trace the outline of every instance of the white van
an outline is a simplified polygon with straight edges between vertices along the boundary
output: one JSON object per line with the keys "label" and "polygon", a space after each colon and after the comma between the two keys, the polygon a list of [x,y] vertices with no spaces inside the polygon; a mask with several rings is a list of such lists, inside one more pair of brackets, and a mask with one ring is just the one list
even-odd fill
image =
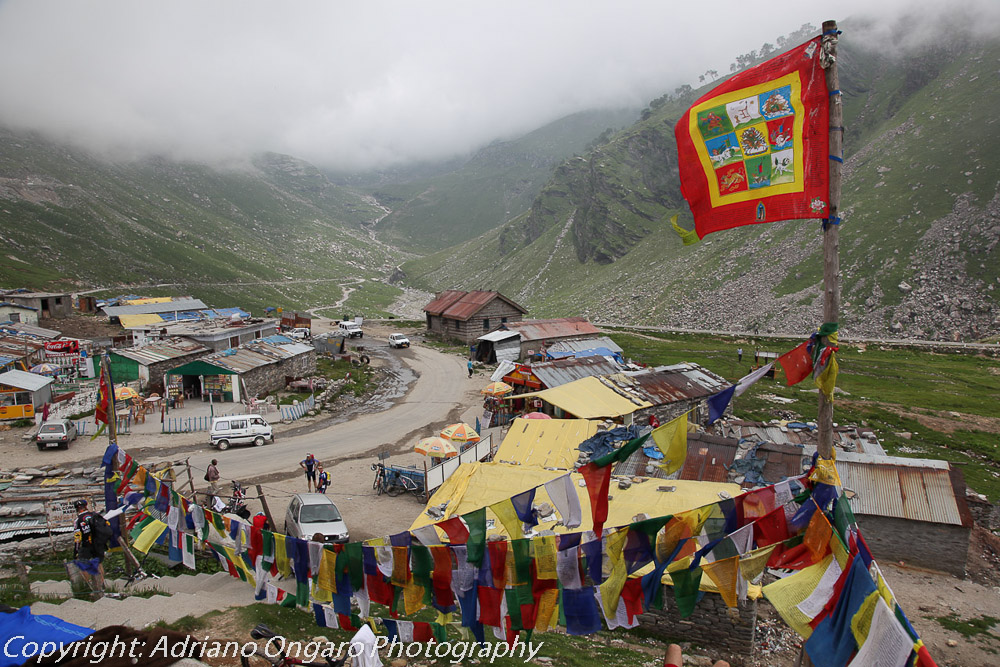
{"label": "white van", "polygon": [[211,444],[221,451],[228,449],[230,445],[239,444],[252,444],[256,446],[264,446],[266,439],[275,442],[272,427],[261,415],[233,415],[233,416],[213,418],[210,432]]}
{"label": "white van", "polygon": [[338,326],[340,331],[345,334],[350,338],[359,337],[363,337],[363,331],[361,325],[354,321],[345,321],[340,321]]}

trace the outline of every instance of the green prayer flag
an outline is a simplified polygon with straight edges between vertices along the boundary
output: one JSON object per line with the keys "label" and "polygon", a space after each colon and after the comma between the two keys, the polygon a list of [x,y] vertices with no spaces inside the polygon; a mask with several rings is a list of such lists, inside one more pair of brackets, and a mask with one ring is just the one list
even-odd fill
{"label": "green prayer flag", "polygon": [[693,612],[698,599],[702,570],[699,566],[692,569],[683,569],[669,573],[673,583],[675,599],[679,613],[682,618],[689,617]]}
{"label": "green prayer flag", "polygon": [[411,571],[414,582],[423,588],[423,601],[425,605],[433,605],[431,572],[433,568],[433,559],[429,550],[424,544],[412,543],[410,547],[411,563]]}
{"label": "green prayer flag", "polygon": [[469,513],[462,516],[468,527],[469,531],[469,537],[467,543],[467,561],[476,566],[480,566],[483,560],[486,546],[486,508],[484,507]]}
{"label": "green prayer flag", "polygon": [[515,572],[518,584],[531,584],[531,567],[532,559],[530,555],[531,540],[526,538],[511,541],[511,545],[515,564]]}
{"label": "green prayer flag", "polygon": [[511,630],[516,631],[523,629],[523,625],[521,613],[521,608],[518,593],[512,588],[508,588],[504,592],[506,598],[508,615],[511,621]]}
{"label": "green prayer flag", "polygon": [[364,586],[363,553],[361,542],[348,542],[345,548],[348,558],[348,572],[353,590],[361,590]]}
{"label": "green prayer flag", "polygon": [[650,434],[647,434],[629,441],[621,447],[599,458],[592,461],[596,467],[603,467],[612,463],[624,461],[633,453],[638,449],[643,446]]}

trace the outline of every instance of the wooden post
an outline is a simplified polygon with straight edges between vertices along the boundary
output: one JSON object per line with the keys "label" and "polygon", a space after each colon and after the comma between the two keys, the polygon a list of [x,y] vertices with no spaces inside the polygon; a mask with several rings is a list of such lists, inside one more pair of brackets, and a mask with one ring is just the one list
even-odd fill
{"label": "wooden post", "polygon": [[[829,218],[831,222],[824,231],[823,248],[824,282],[823,319],[825,323],[839,322],[840,294],[839,255],[839,224],[831,224],[839,221],[842,174],[842,162],[831,158],[829,162]],[[829,155],[842,160],[843,150],[843,112],[839,90],[839,76],[836,63],[837,51],[837,22],[833,20],[822,23],[823,39],[821,62],[826,70],[826,81],[829,94]],[[833,455],[833,405],[820,390],[818,408],[818,452],[820,457],[829,460]]]}
{"label": "wooden post", "polygon": [[187,477],[187,483],[189,487],[191,493],[193,498],[195,495],[195,488],[192,474],[191,470],[191,466],[189,462],[189,458],[186,458],[185,461]]}
{"label": "wooden post", "polygon": [[256,489],[264,512],[270,526],[272,532],[277,532],[277,527],[274,521],[265,497],[261,484],[257,484]]}

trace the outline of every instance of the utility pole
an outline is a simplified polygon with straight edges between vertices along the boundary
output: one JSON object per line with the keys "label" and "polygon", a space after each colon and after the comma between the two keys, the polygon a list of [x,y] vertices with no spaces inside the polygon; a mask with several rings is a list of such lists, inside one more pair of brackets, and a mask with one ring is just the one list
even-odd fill
{"label": "utility pole", "polygon": [[[839,256],[839,217],[842,175],[843,137],[843,111],[839,86],[839,77],[836,60],[838,35],[837,21],[832,20],[823,22],[821,62],[826,71],[826,81],[829,94],[829,224],[825,224],[823,244],[824,283],[823,318],[824,323],[839,323],[840,293]],[[818,391],[818,451],[820,458],[830,460],[833,455],[833,405],[823,392]]]}

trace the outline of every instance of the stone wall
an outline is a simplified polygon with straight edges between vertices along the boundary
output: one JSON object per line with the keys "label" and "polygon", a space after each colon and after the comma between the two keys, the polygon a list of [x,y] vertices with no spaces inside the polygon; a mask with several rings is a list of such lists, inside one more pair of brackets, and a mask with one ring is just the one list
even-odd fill
{"label": "stone wall", "polygon": [[876,560],[889,561],[898,561],[948,573],[960,578],[965,577],[965,566],[969,543],[969,528],[961,526],[857,514],[856,519],[864,538]]}
{"label": "stone wall", "polygon": [[297,378],[315,374],[317,366],[315,349],[287,359],[250,370],[241,376],[248,396],[243,396],[244,400],[250,397],[261,397],[268,392],[277,391],[285,388],[287,379],[291,377]]}
{"label": "stone wall", "polygon": [[757,613],[757,601],[749,600],[736,609],[729,609],[718,594],[706,593],[696,606],[692,615],[686,618],[681,618],[675,604],[672,588],[663,586],[664,610],[650,610],[638,616],[642,628],[663,639],[688,642],[704,647],[722,649],[735,655],[751,656],[753,651]]}

